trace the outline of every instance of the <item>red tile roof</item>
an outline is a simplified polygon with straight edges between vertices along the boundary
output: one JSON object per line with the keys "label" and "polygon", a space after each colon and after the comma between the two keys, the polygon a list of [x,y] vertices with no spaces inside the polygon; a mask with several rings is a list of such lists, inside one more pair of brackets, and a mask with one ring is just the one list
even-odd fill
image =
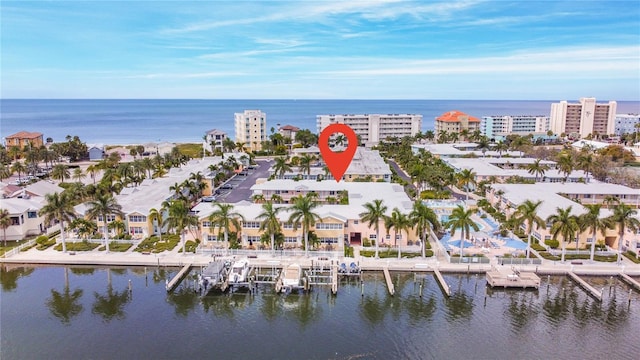
{"label": "red tile roof", "polygon": [[280,130],[283,130],[296,131],[296,132],[300,130],[299,128],[291,125],[285,125],[280,128]]}
{"label": "red tile roof", "polygon": [[460,117],[464,117],[464,116],[468,117],[468,121],[471,122],[480,122],[480,119],[477,118],[464,113],[457,110],[453,110],[445,113],[439,117],[436,118],[437,121],[452,122],[459,122]]}
{"label": "red tile roof", "polygon": [[32,139],[37,138],[42,136],[44,134],[37,132],[32,132],[22,131],[12,135],[6,136],[6,138],[13,138],[28,139]]}

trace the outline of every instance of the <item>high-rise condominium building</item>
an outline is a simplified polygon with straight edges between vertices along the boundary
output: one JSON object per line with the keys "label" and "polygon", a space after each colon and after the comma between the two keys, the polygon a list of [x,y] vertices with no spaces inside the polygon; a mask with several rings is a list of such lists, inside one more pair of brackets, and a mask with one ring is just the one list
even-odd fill
{"label": "high-rise condominium building", "polygon": [[435,119],[435,133],[436,139],[442,132],[451,133],[459,133],[464,130],[467,130],[470,134],[479,129],[480,119],[459,111],[455,110],[444,113]]}
{"label": "high-rise condominium building", "polygon": [[582,137],[586,137],[590,134],[595,135],[613,134],[615,127],[615,117],[617,104],[614,100],[607,103],[596,103],[596,98],[581,98],[579,103],[569,103],[565,100],[558,103],[552,103],[551,108],[550,120],[551,130],[556,134],[568,134],[566,135],[578,134]]}
{"label": "high-rise condominium building", "polygon": [[375,145],[380,141],[390,137],[394,137],[401,138],[405,136],[413,136],[421,130],[422,120],[422,115],[412,114],[361,114],[359,115],[347,114],[341,115],[317,115],[317,127],[318,133],[331,124],[338,123],[345,124],[352,128],[357,135],[360,136],[361,143],[367,146],[371,146]]}
{"label": "high-rise condominium building", "polygon": [[629,134],[637,132],[640,132],[640,128],[637,127],[640,122],[640,114],[617,114],[615,118],[614,134],[618,136],[625,134]]}
{"label": "high-rise condominium building", "polygon": [[262,142],[267,140],[266,131],[266,114],[258,110],[246,110],[242,113],[235,113],[235,132],[236,142],[240,142],[245,144],[245,148],[249,149],[252,151],[259,151],[262,147]]}
{"label": "high-rise condominium building", "polygon": [[510,134],[515,134],[523,136],[531,134],[545,134],[549,129],[550,117],[541,115],[502,115],[500,116],[483,116],[480,125],[480,130],[482,134],[491,139],[501,139]]}

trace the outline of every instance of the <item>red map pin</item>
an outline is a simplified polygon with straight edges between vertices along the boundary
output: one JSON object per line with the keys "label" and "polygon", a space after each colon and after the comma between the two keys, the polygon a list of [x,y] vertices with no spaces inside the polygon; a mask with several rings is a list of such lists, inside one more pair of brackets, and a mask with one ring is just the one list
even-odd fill
{"label": "red map pin", "polygon": [[[353,130],[348,125],[336,123],[328,126],[319,134],[318,145],[324,161],[336,181],[339,182],[351,163],[358,144],[357,136]],[[344,134],[348,142],[347,148],[341,152],[334,152],[329,146],[329,137],[335,133],[340,133]]]}

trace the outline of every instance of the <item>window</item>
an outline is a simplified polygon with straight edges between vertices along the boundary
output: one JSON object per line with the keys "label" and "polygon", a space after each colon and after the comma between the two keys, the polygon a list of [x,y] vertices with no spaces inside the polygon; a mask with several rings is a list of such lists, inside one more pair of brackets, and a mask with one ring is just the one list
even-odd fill
{"label": "window", "polygon": [[377,238],[377,234],[370,234],[369,237],[370,240],[375,240]]}
{"label": "window", "polygon": [[145,222],[147,221],[146,216],[138,215],[130,215],[129,217],[129,221],[132,222]]}
{"label": "window", "polygon": [[35,211],[28,211],[28,218],[37,218],[37,212]]}
{"label": "window", "polygon": [[247,236],[247,241],[252,243],[255,242],[260,242],[260,236]]}
{"label": "window", "polygon": [[[113,215],[108,215],[106,219],[107,219],[107,222],[111,222],[115,220],[115,216]],[[103,216],[101,215],[98,216],[98,221],[103,221]]]}
{"label": "window", "polygon": [[218,239],[217,235],[213,235],[209,234],[207,236],[207,240],[210,241],[218,241]]}
{"label": "window", "polygon": [[360,224],[359,223],[359,220],[353,220],[353,224],[356,225]]}
{"label": "window", "polygon": [[143,234],[143,230],[142,227],[130,227],[130,230],[131,234]]}
{"label": "window", "polygon": [[19,217],[11,217],[11,225],[20,225]]}
{"label": "window", "polygon": [[284,229],[293,229],[294,227],[293,223],[288,223],[289,222],[285,223],[282,223],[283,230]]}
{"label": "window", "polygon": [[316,223],[316,230],[339,230],[343,229],[343,225],[340,223]]}
{"label": "window", "polygon": [[297,243],[298,241],[297,237],[285,237],[284,240],[285,243]]}
{"label": "window", "polygon": [[207,228],[211,227],[211,222],[207,221],[203,221],[202,223],[202,227],[206,227]]}
{"label": "window", "polygon": [[259,229],[260,227],[260,222],[256,221],[245,221],[247,222],[243,222],[243,226],[241,227],[248,229],[252,228],[255,229]]}
{"label": "window", "polygon": [[319,237],[319,241],[324,244],[337,244],[338,242],[338,238],[336,237]]}

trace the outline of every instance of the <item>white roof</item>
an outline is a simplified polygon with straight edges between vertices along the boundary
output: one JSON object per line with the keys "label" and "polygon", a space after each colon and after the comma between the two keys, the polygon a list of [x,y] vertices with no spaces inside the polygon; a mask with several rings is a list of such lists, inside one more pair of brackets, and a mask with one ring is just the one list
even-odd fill
{"label": "white roof", "polygon": [[3,199],[0,203],[0,208],[5,209],[11,214],[22,214],[27,211],[39,211],[43,207],[45,202],[43,197],[38,196],[27,199],[23,198],[11,198]]}
{"label": "white roof", "polygon": [[[304,180],[299,181],[287,180],[273,180],[260,184],[255,185],[251,188],[256,192],[263,190],[294,190],[299,189],[307,191],[336,191],[347,190],[349,195],[349,205],[330,204],[324,204],[317,207],[315,212],[323,218],[332,217],[342,221],[360,218],[359,214],[365,211],[364,204],[381,198],[387,208],[387,215],[390,215],[394,208],[398,208],[403,213],[410,213],[413,204],[400,185],[391,183],[363,182],[347,182]],[[253,221],[262,211],[262,204],[252,203],[245,200],[234,204],[234,210],[244,216],[247,221]],[[194,209],[202,220],[207,217],[214,211],[213,203],[200,203]],[[282,221],[286,221],[290,215],[290,211],[282,211],[279,217]],[[280,205],[287,208],[292,205]]]}
{"label": "white roof", "polygon": [[27,185],[24,189],[28,192],[34,194],[38,196],[44,196],[48,194],[57,193],[61,193],[64,189],[58,186],[56,183],[44,180],[42,180],[35,183]]}
{"label": "white roof", "polygon": [[484,153],[480,150],[470,150],[477,147],[478,145],[474,143],[447,143],[443,144],[413,144],[412,148],[416,150],[423,149],[435,155],[446,157],[457,157],[468,156],[473,154],[479,157],[483,156],[488,157],[504,156],[519,157],[523,155],[523,152],[517,151],[504,151],[500,153],[499,152],[487,149]]}
{"label": "white roof", "polygon": [[[535,174],[531,174],[527,169],[504,169],[492,164],[491,160],[484,158],[448,158],[443,160],[456,170],[468,169],[473,171],[478,176],[489,177],[487,176],[506,177],[519,176],[526,179],[535,179]],[[556,169],[550,169],[544,172],[544,178],[561,179],[565,177],[565,174]],[[586,173],[581,170],[573,170],[567,178],[572,179],[586,178]],[[598,182],[591,177],[589,181]]]}

